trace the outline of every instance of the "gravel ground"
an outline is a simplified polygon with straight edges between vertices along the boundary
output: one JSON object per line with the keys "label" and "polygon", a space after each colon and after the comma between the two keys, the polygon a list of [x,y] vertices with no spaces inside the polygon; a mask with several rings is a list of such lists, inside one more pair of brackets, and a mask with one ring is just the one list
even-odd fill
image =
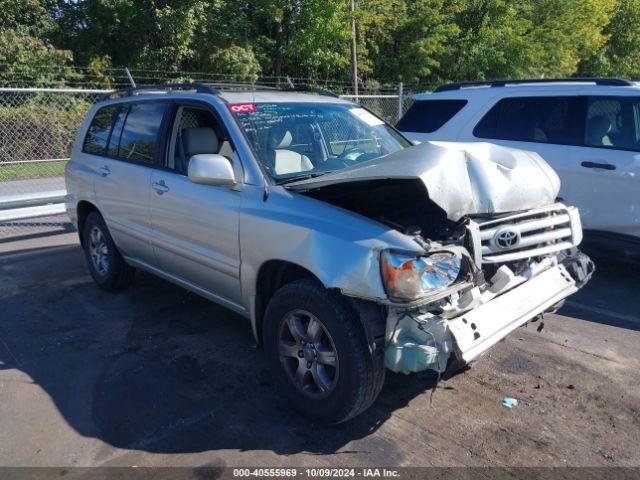
{"label": "gravel ground", "polygon": [[[254,344],[248,322],[233,313],[150,275],[139,274],[133,287],[115,295],[100,291],[92,282],[74,233],[39,235],[0,243],[0,466],[76,466],[177,465],[200,467],[209,465],[248,466],[640,466],[640,274],[622,268],[599,271],[591,284],[558,315],[545,316],[543,330],[537,332],[538,322],[517,330],[472,368],[437,384],[434,375],[388,375],[383,393],[369,411],[346,424],[330,428],[312,424],[291,411],[277,391],[264,368],[261,352]],[[518,406],[509,410],[500,405],[505,395],[519,399]]]}

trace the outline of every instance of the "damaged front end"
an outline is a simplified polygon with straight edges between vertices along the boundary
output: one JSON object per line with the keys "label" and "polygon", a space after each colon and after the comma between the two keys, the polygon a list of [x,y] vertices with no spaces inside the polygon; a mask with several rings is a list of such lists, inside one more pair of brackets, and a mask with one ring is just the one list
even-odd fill
{"label": "damaged front end", "polygon": [[411,238],[420,246],[421,253],[389,249],[379,253],[380,271],[387,297],[385,364],[392,371],[408,373],[429,369],[443,372],[454,358],[462,363],[472,362],[516,328],[545,313],[557,309],[563,300],[583,286],[589,279],[594,269],[593,262],[576,249],[582,239],[582,229],[578,210],[555,202],[560,186],[559,178],[540,156],[534,153],[483,143],[466,144],[428,142],[421,145],[329,174],[287,185],[305,195],[371,219]]}
{"label": "damaged front end", "polygon": [[[581,228],[577,210],[560,204],[555,204],[548,207],[490,218],[467,218],[464,261],[470,266],[460,271],[460,275],[446,293],[423,299],[420,305],[389,305],[386,327],[385,366],[394,372],[408,373],[430,369],[441,373],[455,360],[454,365],[471,363],[511,332],[526,323],[558,308],[566,297],[574,293],[589,280],[594,270],[591,260],[575,248],[581,239]],[[447,248],[432,244],[431,248]]]}

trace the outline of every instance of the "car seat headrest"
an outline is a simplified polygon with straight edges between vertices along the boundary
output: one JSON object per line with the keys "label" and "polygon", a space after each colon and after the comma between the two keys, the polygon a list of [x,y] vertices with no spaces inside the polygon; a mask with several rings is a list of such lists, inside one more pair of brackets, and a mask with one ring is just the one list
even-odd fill
{"label": "car seat headrest", "polygon": [[214,130],[210,127],[195,127],[193,128],[187,128],[182,131],[182,139],[186,157],[189,158],[194,155],[201,154],[214,154],[219,152],[219,140]]}
{"label": "car seat headrest", "polygon": [[587,137],[588,142],[593,145],[602,145],[604,137],[611,131],[612,127],[611,123],[608,117],[601,115],[597,115],[588,120]]}

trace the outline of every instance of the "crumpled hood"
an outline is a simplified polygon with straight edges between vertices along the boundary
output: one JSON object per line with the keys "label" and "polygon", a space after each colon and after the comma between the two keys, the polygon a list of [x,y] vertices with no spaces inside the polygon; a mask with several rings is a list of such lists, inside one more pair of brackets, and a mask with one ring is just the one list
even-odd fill
{"label": "crumpled hood", "polygon": [[428,192],[430,199],[443,209],[450,220],[456,221],[466,214],[487,214],[525,210],[550,204],[555,201],[560,187],[560,181],[557,175],[537,153],[500,146],[488,143],[426,142],[419,145],[382,157],[355,165],[336,172],[310,179],[286,184],[287,188],[294,190],[308,190],[336,184],[371,180],[420,178]]}

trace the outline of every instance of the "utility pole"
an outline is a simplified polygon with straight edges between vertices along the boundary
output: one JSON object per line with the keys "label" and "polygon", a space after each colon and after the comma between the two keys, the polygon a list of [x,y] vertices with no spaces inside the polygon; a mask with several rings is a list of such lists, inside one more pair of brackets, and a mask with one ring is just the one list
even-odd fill
{"label": "utility pole", "polygon": [[358,100],[358,75],[357,52],[356,30],[355,7],[355,0],[350,0],[351,22],[352,29],[351,48],[352,77],[353,88],[356,101]]}

